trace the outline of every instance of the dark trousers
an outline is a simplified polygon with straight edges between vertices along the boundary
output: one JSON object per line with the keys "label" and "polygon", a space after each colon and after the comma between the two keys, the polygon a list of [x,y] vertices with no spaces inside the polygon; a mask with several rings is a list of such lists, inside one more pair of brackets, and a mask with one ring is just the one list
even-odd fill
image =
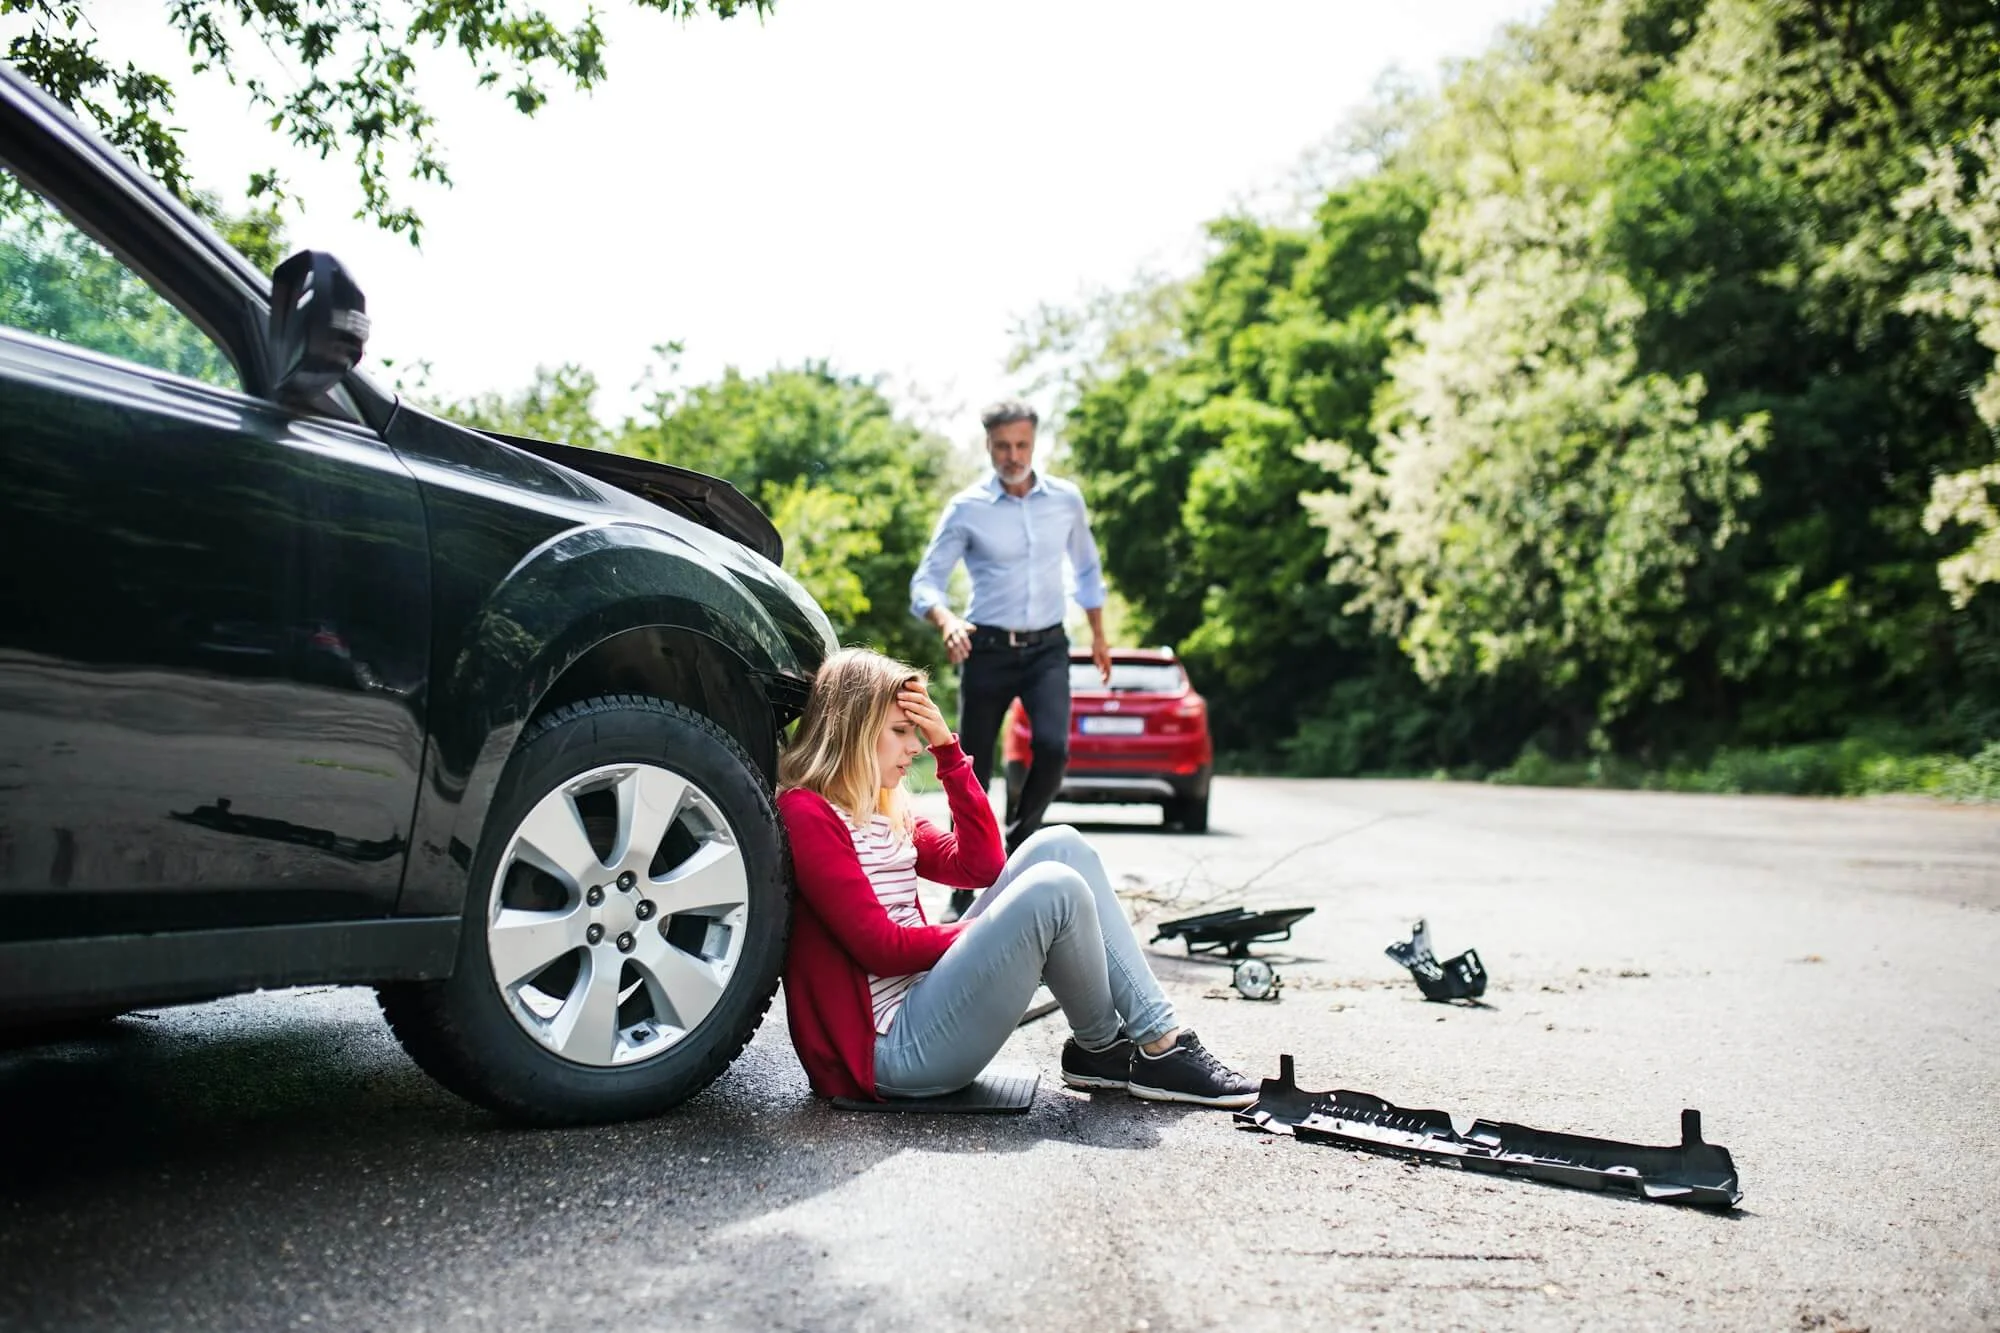
{"label": "dark trousers", "polygon": [[1006,835],[1009,852],[1040,827],[1042,818],[1061,785],[1067,759],[1070,722],[1069,653],[1067,636],[1055,631],[1027,646],[1009,646],[1007,633],[979,629],[973,636],[971,654],[962,666],[959,733],[982,789],[990,782],[1001,724],[1011,702],[1019,697],[1030,722],[1032,759]]}

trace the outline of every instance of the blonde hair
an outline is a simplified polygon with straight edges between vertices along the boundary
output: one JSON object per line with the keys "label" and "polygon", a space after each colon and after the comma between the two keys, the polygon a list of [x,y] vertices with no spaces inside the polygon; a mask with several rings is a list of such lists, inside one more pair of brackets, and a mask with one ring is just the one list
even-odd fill
{"label": "blonde hair", "polygon": [[797,731],[778,762],[779,790],[803,788],[821,795],[858,828],[879,812],[889,818],[890,824],[908,836],[914,824],[907,795],[900,781],[894,788],[881,788],[876,754],[879,738],[887,725],[899,691],[911,682],[926,683],[925,672],[865,648],[847,648],[830,655],[818,670]]}

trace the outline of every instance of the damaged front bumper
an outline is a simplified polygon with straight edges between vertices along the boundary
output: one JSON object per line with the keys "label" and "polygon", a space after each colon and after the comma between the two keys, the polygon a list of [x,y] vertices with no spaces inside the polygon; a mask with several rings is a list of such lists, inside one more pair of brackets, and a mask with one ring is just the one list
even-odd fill
{"label": "damaged front bumper", "polygon": [[1461,1134],[1445,1111],[1404,1109],[1369,1094],[1350,1091],[1308,1092],[1296,1087],[1293,1057],[1283,1054],[1279,1077],[1263,1081],[1258,1103],[1235,1116],[1240,1128],[1265,1132],[1289,1131],[1302,1142],[1327,1144],[1490,1174],[1522,1177],[1567,1187],[1627,1193],[1638,1199],[1727,1210],[1743,1197],[1728,1149],[1702,1142],[1699,1111],[1682,1110],[1680,1145],[1655,1147],[1541,1130],[1511,1123],[1476,1120]]}

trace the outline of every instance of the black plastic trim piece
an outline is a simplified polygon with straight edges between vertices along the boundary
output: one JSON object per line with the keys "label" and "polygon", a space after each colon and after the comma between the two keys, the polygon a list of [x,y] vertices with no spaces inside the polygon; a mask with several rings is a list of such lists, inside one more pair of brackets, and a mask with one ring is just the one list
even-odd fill
{"label": "black plastic trim piece", "polygon": [[1316,911],[1314,907],[1275,909],[1257,912],[1239,907],[1162,922],[1151,942],[1180,938],[1185,940],[1189,954],[1223,951],[1231,958],[1248,958],[1251,943],[1289,940],[1293,924]]}
{"label": "black plastic trim piece", "polygon": [[811,679],[782,672],[756,673],[773,713],[777,728],[781,730],[792,721],[802,715],[810,695]]}
{"label": "black plastic trim piece", "polygon": [[1385,948],[1385,954],[1411,972],[1426,1000],[1444,1002],[1459,1000],[1474,1000],[1483,995],[1489,979],[1476,951],[1470,949],[1455,957],[1440,963],[1436,958],[1429,939],[1426,920],[1419,920],[1413,927],[1410,941],[1391,944]]}
{"label": "black plastic trim piece", "polygon": [[1728,1210],[1743,1197],[1728,1149],[1702,1142],[1699,1110],[1683,1109],[1679,1145],[1656,1147],[1541,1130],[1511,1123],[1476,1120],[1461,1134],[1445,1111],[1403,1109],[1370,1094],[1348,1091],[1306,1092],[1296,1087],[1293,1056],[1281,1054],[1279,1077],[1263,1080],[1258,1103],[1235,1116],[1238,1127],[1259,1132],[1290,1131],[1296,1139],[1495,1175],[1515,1176],[1573,1188],[1629,1193],[1638,1199]]}
{"label": "black plastic trim piece", "polygon": [[0,944],[0,1015],[17,1018],[87,1007],[108,1010],[208,998],[253,990],[307,984],[345,984],[443,978],[452,972],[460,926],[459,917],[431,917],[30,941]]}

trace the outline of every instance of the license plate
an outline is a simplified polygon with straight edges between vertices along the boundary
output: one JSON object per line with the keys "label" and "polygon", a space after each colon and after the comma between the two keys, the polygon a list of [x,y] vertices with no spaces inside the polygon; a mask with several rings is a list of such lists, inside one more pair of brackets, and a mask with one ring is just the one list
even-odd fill
{"label": "license plate", "polygon": [[1145,728],[1144,718],[1135,717],[1092,716],[1083,716],[1079,720],[1081,733],[1097,735],[1142,735]]}

